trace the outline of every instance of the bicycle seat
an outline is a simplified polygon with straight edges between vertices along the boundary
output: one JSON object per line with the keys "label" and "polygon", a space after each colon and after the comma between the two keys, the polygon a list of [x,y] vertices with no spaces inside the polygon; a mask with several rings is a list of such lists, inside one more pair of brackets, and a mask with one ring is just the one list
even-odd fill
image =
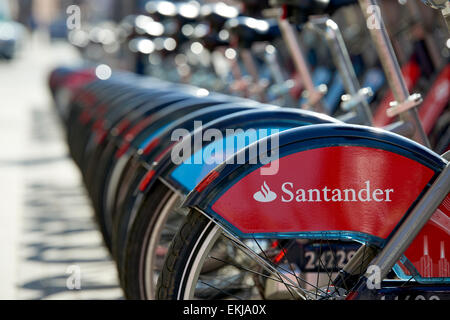
{"label": "bicycle seat", "polygon": [[224,40],[219,37],[216,33],[212,33],[205,36],[200,39],[199,40],[205,48],[206,48],[211,51],[219,47],[228,46],[226,47],[230,46],[230,44],[228,40]]}
{"label": "bicycle seat", "polygon": [[254,17],[262,17],[261,12],[265,9],[270,8],[269,1],[271,0],[239,0],[244,6],[243,10],[243,14]]}
{"label": "bicycle seat", "polygon": [[274,20],[269,20],[257,19],[250,17],[244,16],[241,16],[231,19],[226,22],[225,27],[230,33],[235,35],[238,37],[240,45],[249,48],[254,42],[261,41],[272,41],[280,35],[280,31],[277,22]]}
{"label": "bicycle seat", "polygon": [[333,14],[337,10],[342,7],[355,4],[359,1],[355,0],[270,0],[270,5],[276,7],[284,6],[287,12],[286,13],[288,17],[293,18],[295,22],[304,23],[310,15],[325,14]]}

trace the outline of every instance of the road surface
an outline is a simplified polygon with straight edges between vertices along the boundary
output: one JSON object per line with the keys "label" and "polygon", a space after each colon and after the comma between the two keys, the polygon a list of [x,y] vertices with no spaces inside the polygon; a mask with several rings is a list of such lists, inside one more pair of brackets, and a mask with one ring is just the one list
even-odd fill
{"label": "road surface", "polygon": [[0,61],[0,299],[122,299],[122,293],[118,285],[116,269],[102,243],[101,236],[95,225],[89,201],[83,188],[78,170],[68,156],[63,130],[53,109],[46,81],[49,72],[54,66],[75,63],[79,58],[76,51],[65,42],[50,44],[42,34],[35,34],[17,59],[10,63]]}

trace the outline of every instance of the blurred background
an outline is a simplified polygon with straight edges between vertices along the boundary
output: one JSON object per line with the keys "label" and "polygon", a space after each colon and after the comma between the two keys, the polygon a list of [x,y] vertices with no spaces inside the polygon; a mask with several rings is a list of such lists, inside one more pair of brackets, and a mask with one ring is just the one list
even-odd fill
{"label": "blurred background", "polygon": [[51,70],[62,65],[75,65],[100,61],[112,67],[136,71],[136,56],[128,50],[120,50],[117,39],[120,34],[116,30],[124,17],[145,12],[146,0],[0,0],[0,267],[0,299],[122,299],[122,293],[118,285],[116,268],[103,245],[101,236],[94,222],[91,206],[81,182],[80,174],[69,157],[62,128],[52,106],[53,102],[48,89],[48,77]]}
{"label": "blurred background", "polygon": [[[53,68],[62,64],[79,64],[82,58],[79,51],[67,41],[67,8],[75,4],[81,7],[83,21],[118,21],[124,12],[136,10],[137,2],[100,0],[90,1],[38,0],[0,0],[0,224],[0,299],[120,299],[122,295],[117,283],[115,268],[102,244],[101,237],[94,224],[90,205],[81,186],[78,172],[68,157],[65,142],[57,117],[53,114],[52,101],[47,88],[47,76]],[[75,282],[70,278],[81,276],[81,289],[71,286]]]}

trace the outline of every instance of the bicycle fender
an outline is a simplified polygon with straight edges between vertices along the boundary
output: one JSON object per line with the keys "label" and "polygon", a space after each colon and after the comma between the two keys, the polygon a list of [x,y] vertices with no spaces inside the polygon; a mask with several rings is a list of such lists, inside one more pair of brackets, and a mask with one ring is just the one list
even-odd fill
{"label": "bicycle fender", "polygon": [[[287,130],[279,134],[279,145],[278,158],[266,164],[252,164],[251,148],[264,143],[263,139],[237,153],[208,174],[187,197],[183,206],[196,207],[236,236],[250,238],[316,237],[334,239],[350,238],[359,241],[369,240],[382,242],[388,238],[413,207],[446,164],[446,160],[415,142],[392,133],[363,126],[336,124],[322,124]],[[243,164],[232,163],[232,159],[237,161],[244,153],[246,157]],[[266,175],[270,167],[279,168],[274,175]]]}
{"label": "bicycle fender", "polygon": [[[325,115],[309,111],[291,108],[277,108],[267,105],[261,105],[262,108],[238,112],[221,117],[204,125],[200,130],[201,135],[211,129],[222,132],[222,139],[200,144],[201,145],[192,144],[199,131],[194,131],[178,143],[177,150],[189,150],[181,163],[175,164],[173,160],[172,148],[157,157],[156,163],[141,181],[140,191],[148,192],[156,178],[160,176],[183,194],[187,194],[191,190],[213,169],[219,164],[225,160],[226,155],[233,154],[240,146],[240,140],[244,147],[258,139],[260,129],[265,129],[267,135],[275,131],[281,131],[301,126],[325,123],[340,123],[340,121]],[[247,130],[254,130],[255,134],[246,136]],[[208,156],[210,150],[214,150],[214,155]],[[233,134],[227,134],[228,130],[233,130]],[[196,161],[199,157],[201,161]]]}

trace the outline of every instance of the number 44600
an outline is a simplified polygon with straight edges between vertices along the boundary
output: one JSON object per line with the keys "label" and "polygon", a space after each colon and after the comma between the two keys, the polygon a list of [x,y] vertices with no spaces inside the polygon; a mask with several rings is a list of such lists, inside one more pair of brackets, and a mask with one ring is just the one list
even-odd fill
{"label": "number 44600", "polygon": [[[413,296],[409,295],[407,295],[403,298],[399,298],[399,296],[395,296],[393,299],[394,300],[440,300],[440,298],[436,295],[432,295],[429,297],[428,298],[422,295]],[[386,300],[386,296],[384,294],[381,298],[381,300]],[[393,300],[392,299],[388,299],[391,300]],[[389,298],[391,298],[390,296]]]}

